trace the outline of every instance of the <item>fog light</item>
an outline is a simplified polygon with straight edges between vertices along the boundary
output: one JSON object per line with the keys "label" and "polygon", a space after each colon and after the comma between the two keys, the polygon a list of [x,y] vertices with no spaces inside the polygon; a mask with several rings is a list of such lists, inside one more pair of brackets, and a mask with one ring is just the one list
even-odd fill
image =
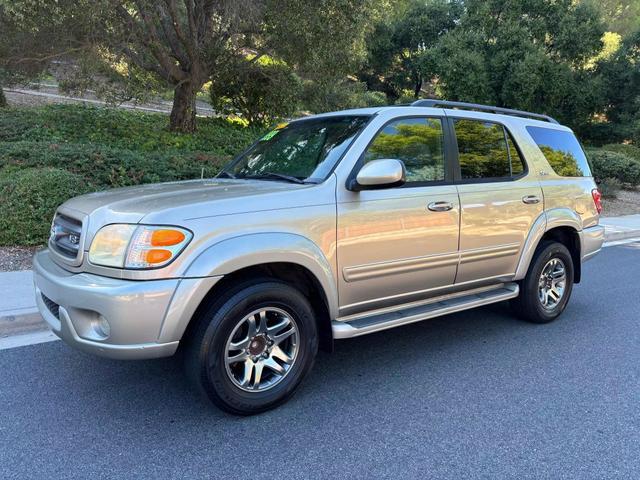
{"label": "fog light", "polygon": [[101,315],[99,315],[98,319],[94,327],[97,333],[101,336],[106,337],[104,338],[109,337],[110,333],[110,326],[106,318]]}

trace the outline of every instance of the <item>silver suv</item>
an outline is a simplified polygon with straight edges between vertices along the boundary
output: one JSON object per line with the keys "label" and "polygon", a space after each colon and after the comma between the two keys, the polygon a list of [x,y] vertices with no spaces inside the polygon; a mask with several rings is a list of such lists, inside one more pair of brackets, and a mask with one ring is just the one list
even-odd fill
{"label": "silver suv", "polygon": [[41,313],[55,333],[71,345],[91,353],[122,359],[156,358],[181,353],[189,376],[218,407],[239,414],[252,414],[272,408],[289,398],[312,367],[318,348],[332,349],[332,342],[509,299],[518,315],[531,322],[547,323],[564,311],[574,284],[580,281],[582,263],[601,250],[604,231],[599,225],[600,199],[583,150],[570,129],[543,115],[479,105],[423,100],[408,106],[358,109],[312,116],[277,126],[224,168],[217,178],[149,185],[93,193],[69,200],[56,211],[47,250],[35,254],[35,292]]}

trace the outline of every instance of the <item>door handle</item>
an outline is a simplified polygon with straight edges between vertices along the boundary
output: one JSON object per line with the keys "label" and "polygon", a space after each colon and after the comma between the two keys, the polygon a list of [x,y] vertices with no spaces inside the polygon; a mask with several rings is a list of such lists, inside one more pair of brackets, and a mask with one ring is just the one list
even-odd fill
{"label": "door handle", "polygon": [[528,204],[536,204],[540,202],[540,198],[536,195],[527,195],[522,198],[523,203]]}
{"label": "door handle", "polygon": [[444,201],[440,201],[438,202],[433,202],[428,205],[428,210],[435,212],[442,212],[449,211],[453,209],[453,204],[449,202]]}

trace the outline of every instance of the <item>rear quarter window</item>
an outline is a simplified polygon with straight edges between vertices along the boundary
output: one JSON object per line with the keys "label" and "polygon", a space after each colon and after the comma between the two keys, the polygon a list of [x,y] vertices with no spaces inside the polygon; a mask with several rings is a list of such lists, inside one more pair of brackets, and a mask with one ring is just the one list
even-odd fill
{"label": "rear quarter window", "polygon": [[552,129],[548,128],[528,126],[527,130],[544,155],[546,159],[556,174],[565,177],[580,177],[591,176],[591,172],[589,166],[586,156],[581,146],[573,133],[566,131]]}

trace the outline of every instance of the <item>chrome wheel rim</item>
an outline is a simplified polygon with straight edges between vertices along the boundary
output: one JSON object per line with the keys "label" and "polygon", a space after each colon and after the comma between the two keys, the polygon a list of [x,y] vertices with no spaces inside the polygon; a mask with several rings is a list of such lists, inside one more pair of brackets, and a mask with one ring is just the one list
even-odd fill
{"label": "chrome wheel rim", "polygon": [[226,343],[225,356],[225,364],[227,375],[235,386],[245,391],[254,392],[264,391],[273,388],[283,380],[290,372],[297,358],[299,347],[299,332],[297,324],[293,316],[279,308],[270,306],[255,310],[240,320],[233,330]]}
{"label": "chrome wheel rim", "polygon": [[553,258],[547,262],[542,270],[539,281],[538,290],[538,294],[539,300],[544,309],[551,310],[556,308],[561,301],[564,295],[566,286],[566,268],[564,262],[558,258]]}

